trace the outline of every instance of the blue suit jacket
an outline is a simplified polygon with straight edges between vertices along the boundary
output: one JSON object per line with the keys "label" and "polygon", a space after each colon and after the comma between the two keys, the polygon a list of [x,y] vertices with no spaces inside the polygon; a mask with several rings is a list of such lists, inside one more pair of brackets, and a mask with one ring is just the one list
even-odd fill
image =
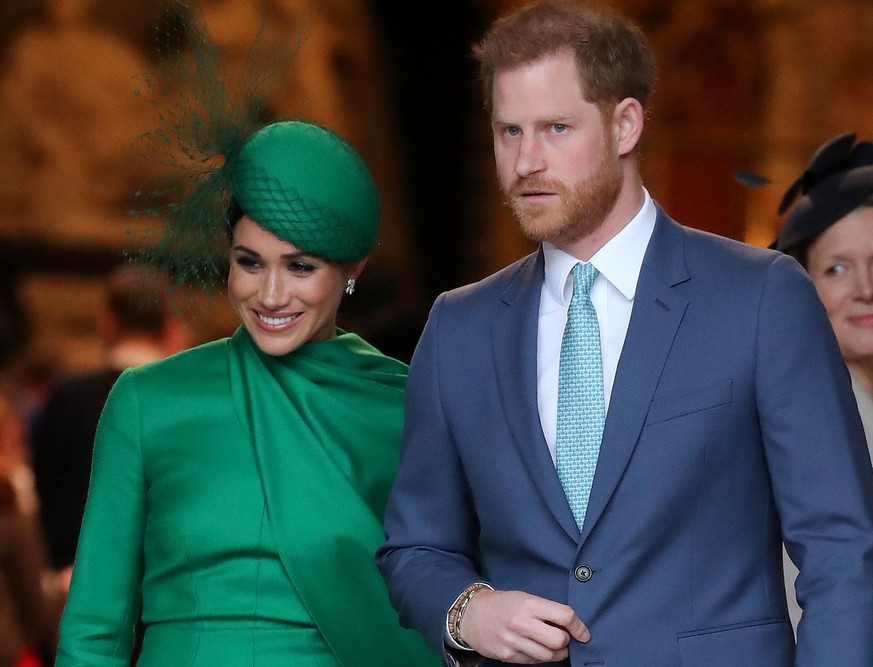
{"label": "blue suit jacket", "polygon": [[[481,282],[442,295],[435,304],[410,368],[401,466],[386,515],[387,542],[376,556],[403,624],[418,628],[435,647],[442,648],[446,612],[460,591],[474,580],[487,580],[497,588],[520,590],[571,605],[592,632],[589,644],[571,643],[569,664],[614,667],[871,667],[873,663],[873,474],[847,372],[821,303],[803,269],[789,257],[679,226],[661,211],[643,263],[631,318],[614,385],[584,530],[577,529],[545,443],[537,411],[536,352],[538,306],[543,276],[542,253],[532,254]],[[801,571],[795,590],[805,609],[796,649],[786,610],[781,561],[782,538]],[[594,571],[584,583],[573,575],[580,564]]]}

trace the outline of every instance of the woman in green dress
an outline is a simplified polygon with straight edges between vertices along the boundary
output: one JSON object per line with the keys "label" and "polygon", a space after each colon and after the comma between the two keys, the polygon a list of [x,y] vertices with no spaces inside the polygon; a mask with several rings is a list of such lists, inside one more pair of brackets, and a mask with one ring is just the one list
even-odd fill
{"label": "woman in green dress", "polygon": [[243,325],[231,336],[122,373],[107,402],[96,436],[91,485],[69,596],[62,623],[58,667],[128,666],[137,620],[145,627],[138,666],[369,667],[435,665],[439,662],[417,634],[400,628],[372,556],[383,537],[381,519],[397,464],[406,367],[335,324],[342,293],[351,291],[376,242],[380,208],[372,177],[358,154],[335,133],[310,123],[284,121],[254,131],[227,165],[231,213],[214,225],[231,229],[227,293]]}

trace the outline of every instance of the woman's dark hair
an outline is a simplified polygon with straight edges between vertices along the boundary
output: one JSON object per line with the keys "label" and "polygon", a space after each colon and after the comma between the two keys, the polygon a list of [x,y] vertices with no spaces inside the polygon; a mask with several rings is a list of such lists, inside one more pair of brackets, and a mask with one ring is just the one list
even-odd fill
{"label": "woman's dark hair", "polygon": [[788,248],[786,248],[784,252],[799,262],[804,269],[809,270],[808,263],[808,257],[809,249],[812,244],[821,234],[821,233],[813,237],[805,239]]}
{"label": "woman's dark hair", "polygon": [[245,213],[235,198],[231,198],[227,208],[227,229],[229,234],[231,234],[235,226],[245,214]]}

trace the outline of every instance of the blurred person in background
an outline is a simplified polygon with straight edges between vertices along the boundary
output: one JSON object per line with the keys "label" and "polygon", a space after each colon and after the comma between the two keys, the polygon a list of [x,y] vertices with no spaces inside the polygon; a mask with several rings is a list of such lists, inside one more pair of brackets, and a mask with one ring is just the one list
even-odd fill
{"label": "blurred person in background", "polygon": [[124,369],[158,360],[185,347],[185,332],[179,320],[173,315],[167,294],[165,277],[154,269],[132,265],[121,265],[108,276],[104,304],[98,323],[98,331],[104,347],[104,366],[100,369],[63,375],[50,389],[41,412],[34,422],[31,446],[37,493],[40,500],[40,518],[48,546],[52,567],[58,571],[61,584],[68,583],[77,544],[89,484],[94,438],[100,414],[112,386]]}
{"label": "blurred person in background", "polygon": [[33,440],[34,430],[38,422],[49,393],[57,379],[60,366],[57,351],[32,350],[23,357],[19,369],[11,375],[15,378],[18,408],[24,425],[26,443],[28,447]]}
{"label": "blurred person in background", "polygon": [[34,475],[31,464],[25,425],[20,406],[8,397],[1,395],[0,414],[0,435],[2,439],[0,456],[4,460],[0,464],[3,482],[8,485],[16,511],[23,516],[35,518],[39,507],[39,500],[34,481]]}
{"label": "blurred person in background", "polygon": [[0,393],[0,667],[17,667],[27,664],[35,666],[41,664],[41,659],[49,660],[53,654],[56,634],[58,606],[43,589],[46,561],[43,542],[35,517],[22,510],[20,496],[15,489],[13,481],[24,463],[25,453],[22,422],[13,402],[6,396]]}
{"label": "blurred person in background", "polygon": [[[802,174],[786,192],[779,208],[780,215],[790,210],[772,247],[793,256],[808,272],[825,307],[850,375],[869,449],[873,459],[873,142],[857,142],[855,133],[845,133],[828,140],[816,151]],[[784,558],[789,610],[794,626],[800,621],[801,609],[795,595],[794,584],[798,571],[786,554]]]}

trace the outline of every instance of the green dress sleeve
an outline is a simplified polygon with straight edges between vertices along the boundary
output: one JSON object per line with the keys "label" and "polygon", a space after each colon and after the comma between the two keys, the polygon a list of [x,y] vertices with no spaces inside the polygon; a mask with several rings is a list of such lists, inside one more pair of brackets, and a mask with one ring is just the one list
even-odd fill
{"label": "green dress sleeve", "polygon": [[139,615],[143,566],[142,559],[146,504],[146,487],[144,478],[140,437],[140,405],[132,371],[125,371],[115,385],[104,408],[96,434],[90,488],[74,567],[70,592],[62,619],[56,667],[127,667],[132,649],[135,623]]}

